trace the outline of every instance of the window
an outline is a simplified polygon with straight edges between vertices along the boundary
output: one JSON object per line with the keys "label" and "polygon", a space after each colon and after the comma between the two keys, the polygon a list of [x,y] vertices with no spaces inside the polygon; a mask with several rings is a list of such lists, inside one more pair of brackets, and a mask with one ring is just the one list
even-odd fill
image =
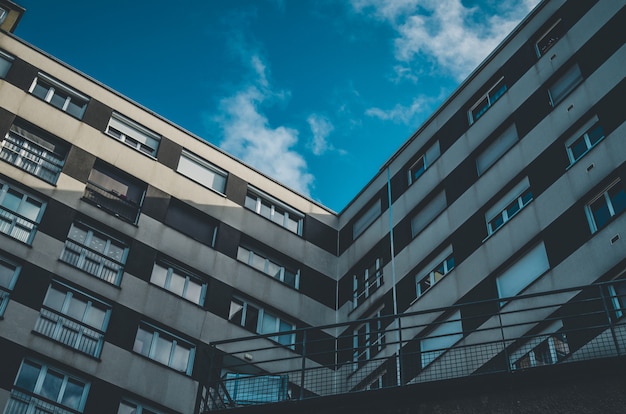
{"label": "window", "polygon": [[383,327],[382,314],[382,308],[376,312],[364,323],[355,329],[353,335],[353,360],[357,365],[355,369],[362,365],[373,357],[385,347],[385,332]]}
{"label": "window", "polygon": [[246,196],[245,205],[247,208],[289,230],[301,236],[302,232],[303,214],[280,202],[267,195],[261,193],[256,190],[249,190]]}
{"label": "window", "polygon": [[362,271],[353,276],[353,308],[355,308],[376,291],[378,288],[382,286],[383,280],[383,262],[382,258],[377,258],[374,262],[370,264]]}
{"label": "window", "polygon": [[109,283],[119,286],[123,272],[123,269],[128,251],[128,247],[126,243],[116,239],[102,232],[96,230],[87,225],[80,222],[76,222],[72,224],[65,246],[61,254],[60,260],[70,265],[78,268],[88,273]]}
{"label": "window", "polygon": [[512,264],[501,274],[496,279],[498,293],[500,298],[513,297],[523,290],[549,269],[549,264],[547,254],[543,242],[541,242]]}
{"label": "window", "polygon": [[514,187],[503,197],[490,208],[486,211],[485,218],[487,223],[488,235],[493,234],[533,200],[533,196],[529,186],[530,186],[527,176]]}
{"label": "window", "polygon": [[440,150],[439,141],[437,141],[427,149],[425,153],[421,155],[413,165],[409,168],[408,177],[408,181],[409,185],[416,181],[434,162],[438,158],[440,154]]}
{"label": "window", "polygon": [[531,349],[529,352],[516,361],[513,365],[513,369],[522,369],[539,366],[550,365],[560,362],[566,358],[570,353],[569,347],[565,333],[559,332],[550,336]]}
{"label": "window", "polygon": [[353,228],[353,239],[355,239],[361,234],[380,216],[382,209],[381,202],[382,201],[378,200],[363,213],[360,216],[354,223]]}
{"label": "window", "polygon": [[28,360],[23,360],[4,413],[9,414],[41,413],[70,414],[83,411],[89,390],[90,384],[84,380],[43,364]]}
{"label": "window", "polygon": [[145,356],[155,361],[184,373],[191,376],[195,351],[195,347],[190,343],[178,337],[147,324],[142,324],[138,329],[133,347],[133,351]]}
{"label": "window", "polygon": [[110,306],[98,300],[59,283],[55,283],[49,287],[34,330],[43,335],[77,350],[95,357],[99,357],[102,347],[110,313]]}
{"label": "window", "polygon": [[60,173],[63,167],[68,150],[68,146],[52,136],[30,125],[13,124],[1,144],[0,158],[9,163],[29,173],[34,175],[51,184],[56,184]]}
{"label": "window", "polygon": [[105,132],[114,138],[139,151],[154,157],[155,156],[160,142],[160,136],[144,127],[117,113],[113,113]]}
{"label": "window", "polygon": [[160,414],[161,412],[146,405],[129,400],[121,400],[117,414]]}
{"label": "window", "polygon": [[507,86],[502,76],[484,95],[482,95],[479,99],[470,109],[468,113],[469,121],[470,125],[476,121],[486,113],[489,108],[507,91]]}
{"label": "window", "polygon": [[558,19],[553,25],[536,40],[535,45],[535,49],[538,57],[543,56],[565,33],[565,31],[561,19]]}
{"label": "window", "polygon": [[202,213],[198,210],[186,204],[175,199],[171,199],[164,222],[165,224],[190,237],[208,246],[213,247],[215,242],[217,230],[217,222],[209,216]]}
{"label": "window", "polygon": [[518,142],[518,136],[516,126],[513,124],[491,142],[487,148],[486,148],[477,156],[476,161],[477,171],[479,176],[483,174],[486,170],[494,164],[512,147]]}
{"label": "window", "polygon": [[[421,274],[416,280],[417,296],[418,298],[422,295],[447,274],[454,269],[455,264],[453,256],[451,252],[448,256],[435,266],[435,268],[425,275]],[[450,247],[446,250],[451,250],[451,245]]]}
{"label": "window", "polygon": [[548,89],[549,98],[552,106],[555,107],[571,92],[583,81],[582,74],[578,65],[575,64],[562,74],[560,78],[553,82]]}
{"label": "window", "polygon": [[2,7],[0,7],[0,24],[3,23],[6,18],[7,17],[8,13],[6,9]]}
{"label": "window", "polygon": [[150,282],[192,302],[199,305],[203,305],[207,287],[207,283],[198,277],[187,271],[177,266],[169,264],[168,262],[161,260],[155,263],[151,277]]}
{"label": "window", "polygon": [[619,178],[611,183],[608,187],[595,197],[587,204],[585,209],[589,223],[592,234],[605,227],[613,217],[623,212],[626,208],[626,192],[622,181]]}
{"label": "window", "polygon": [[291,269],[281,264],[276,260],[268,258],[266,254],[258,251],[254,251],[245,247],[239,246],[237,256],[238,260],[255,268],[296,289],[299,289],[299,281],[300,271],[295,269]]}
{"label": "window", "polygon": [[[0,78],[4,79],[6,76],[14,60],[14,57],[0,50]],[[4,10],[0,8],[0,23],[3,21],[6,14]]]}
{"label": "window", "polygon": [[146,185],[116,169],[102,163],[97,162],[91,171],[84,193],[83,199],[91,203],[113,215],[125,221],[136,224],[138,220],[141,207],[144,197],[146,189]]}
{"label": "window", "polygon": [[0,181],[0,232],[26,244],[31,244],[42,216],[45,205],[44,203],[15,187]]}
{"label": "window", "polygon": [[617,279],[613,284],[606,286],[607,292],[607,298],[610,303],[610,310],[613,322],[621,318],[626,310],[626,283],[625,279]]}
{"label": "window", "polygon": [[31,85],[29,92],[41,99],[47,102],[61,110],[77,118],[81,119],[84,114],[89,98],[81,93],[40,72]]}
{"label": "window", "polygon": [[411,220],[411,225],[412,237],[415,237],[435,219],[447,206],[445,191],[441,191],[423,207],[419,210]]}
{"label": "window", "polygon": [[421,367],[424,368],[445,352],[449,348],[462,339],[463,335],[462,324],[460,310],[457,310],[444,321],[434,323],[435,327],[428,335],[420,341],[421,361]]}
{"label": "window", "polygon": [[0,256],[0,317],[2,317],[7,306],[10,296],[18,277],[21,267]]}
{"label": "window", "polygon": [[573,137],[567,140],[565,144],[569,160],[570,160],[570,165],[574,163],[581,158],[593,147],[604,138],[604,132],[602,127],[598,121],[598,117],[594,117],[586,123]]}
{"label": "window", "polygon": [[204,186],[223,194],[225,192],[225,188],[227,173],[205,160],[183,149],[178,166],[177,171]]}
{"label": "window", "polygon": [[268,312],[256,305],[250,303],[242,299],[234,297],[231,301],[229,313],[229,321],[237,324],[252,332],[260,334],[267,334],[284,332],[288,332],[281,335],[271,336],[268,338],[292,349],[295,349],[295,332],[289,332],[296,329],[295,325]]}
{"label": "window", "polygon": [[235,373],[225,373],[224,384],[227,392],[237,406],[242,406],[269,403],[283,401],[289,398],[289,392],[288,388],[289,380],[289,375],[259,375]]}

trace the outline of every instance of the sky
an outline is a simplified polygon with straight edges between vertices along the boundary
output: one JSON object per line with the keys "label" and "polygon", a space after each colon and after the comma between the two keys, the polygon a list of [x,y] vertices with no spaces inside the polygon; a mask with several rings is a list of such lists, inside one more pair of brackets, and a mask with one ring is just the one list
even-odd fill
{"label": "sky", "polygon": [[175,2],[159,0],[15,0],[27,10],[14,34],[231,154],[296,191],[340,213],[395,152],[413,134],[471,72],[530,11],[540,0],[179,0]]}

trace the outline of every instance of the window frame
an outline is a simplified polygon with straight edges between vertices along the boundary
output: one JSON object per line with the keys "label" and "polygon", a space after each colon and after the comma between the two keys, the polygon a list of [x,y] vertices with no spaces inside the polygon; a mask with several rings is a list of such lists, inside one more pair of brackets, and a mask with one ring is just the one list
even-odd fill
{"label": "window frame", "polygon": [[22,267],[21,265],[13,261],[8,259],[2,255],[0,255],[0,266],[9,270],[7,271],[14,273],[8,279],[8,283],[4,284],[0,284],[0,321],[3,317],[7,307],[10,300],[10,296],[19,277]]}
{"label": "window frame", "polygon": [[[45,211],[46,203],[39,198],[32,195],[28,192],[24,191],[19,187],[0,180],[0,233],[26,244],[31,245]],[[21,196],[18,207],[16,211],[9,207],[3,205],[9,192],[16,193]],[[23,215],[19,212],[29,201],[32,206],[39,204],[37,215],[34,219]],[[13,234],[16,229],[21,232]],[[25,239],[22,233],[27,233]],[[3,223],[10,223],[6,225]]]}
{"label": "window frame", "polygon": [[[559,76],[551,81],[547,89],[550,104],[554,109],[581,84],[585,81],[584,77],[578,64],[574,63],[565,70],[561,72]],[[556,97],[554,91],[557,87],[562,89]],[[571,79],[568,77],[574,72],[578,72],[576,76]]]}
{"label": "window frame", "polygon": [[[220,168],[208,161],[185,149],[183,149],[177,166],[176,171],[182,175],[203,186],[217,193],[222,196],[225,196],[226,184],[228,177],[228,172]],[[181,162],[183,159],[201,169],[204,175],[207,171],[212,175],[210,184],[207,180],[205,175],[198,176],[195,172],[188,170],[188,166],[181,167]],[[221,185],[215,185],[215,181],[216,177],[220,177]]]}
{"label": "window frame", "polygon": [[[297,235],[302,236],[304,214],[276,199],[252,187],[248,187],[244,204],[244,206],[248,209]],[[274,219],[277,209],[283,211],[281,223]],[[266,207],[269,207],[268,215],[263,214],[264,210],[262,208],[263,202],[266,202]],[[294,229],[289,226],[290,220],[296,224],[296,228]],[[251,207],[253,203],[255,207]]]}
{"label": "window frame", "polygon": [[[54,413],[61,407],[60,413],[69,413],[66,409],[76,412],[83,412],[90,389],[91,383],[81,378],[50,366],[28,358],[24,358],[21,364],[14,382],[10,397],[5,412],[10,414],[14,408],[13,404],[27,403],[26,411],[32,406],[36,407],[41,404],[45,404],[44,409],[51,409],[50,405],[54,406]],[[41,394],[48,372],[62,378],[62,382],[58,392],[58,396],[53,400]],[[82,391],[80,399],[76,407],[70,407],[62,402],[67,390],[67,384],[71,381],[82,385]],[[33,368],[38,369],[37,377],[33,386],[33,390],[29,390],[17,385],[24,370],[24,365],[28,365]],[[16,405],[18,412],[20,407]]]}
{"label": "window frame", "polygon": [[[8,72],[12,66],[13,62],[15,61],[15,57],[4,51],[0,49],[0,62],[4,60],[4,64],[0,63],[0,79],[5,79]],[[1,23],[4,17],[0,17],[0,25]],[[6,16],[6,13],[3,15]],[[1,6],[0,10],[2,10]]]}
{"label": "window frame", "polygon": [[510,190],[496,201],[491,206],[485,213],[485,220],[487,227],[488,238],[494,234],[532,202],[534,199],[528,178],[529,177],[525,177],[520,181]]}
{"label": "window frame", "polygon": [[[69,145],[58,138],[30,124],[26,124],[18,121],[18,123],[13,123],[5,135],[0,144],[0,159],[15,167],[32,175],[52,185],[56,184],[64,166],[66,157],[69,152]],[[53,150],[44,146],[43,142],[53,146]],[[31,171],[27,166],[30,165],[35,165],[35,169]],[[42,171],[50,171],[48,176],[42,173]],[[5,154],[9,157],[15,156],[13,160],[8,159]],[[61,148],[63,151],[56,151]]]}
{"label": "window frame", "polygon": [[[138,123],[114,111],[105,129],[104,133],[109,136],[119,141],[141,153],[152,158],[156,157],[160,143],[162,137],[158,134]],[[146,142],[154,141],[154,148]],[[149,153],[146,149],[150,149]]]}
{"label": "window frame", "polygon": [[[356,309],[360,305],[384,284],[384,273],[383,271],[384,265],[382,257],[377,257],[374,262],[370,262],[362,271],[363,279],[361,279],[358,272],[353,275],[353,290],[352,295],[353,309]],[[369,271],[373,269],[375,272],[373,279]],[[361,287],[363,288],[361,292]]]}
{"label": "window frame", "polygon": [[492,140],[476,155],[475,160],[478,177],[482,176],[506,154],[510,150],[519,142],[519,137],[516,124],[512,123]]}
{"label": "window frame", "polygon": [[[422,296],[456,267],[454,259],[454,255],[450,247],[450,253],[446,255],[444,259],[437,264],[432,270],[425,275],[420,272],[421,277],[416,275],[416,298],[418,299]],[[422,282],[426,282],[427,286],[424,290],[422,287]],[[441,267],[442,272],[438,272]]]}
{"label": "window frame", "polygon": [[[551,49],[566,33],[566,31],[563,31],[562,20],[563,19],[559,18],[541,35],[534,40],[534,48],[538,58],[540,58],[545,55],[547,51]],[[542,49],[539,45],[545,38],[554,32],[556,32],[556,39],[549,39],[549,43]]]}
{"label": "window frame", "polygon": [[411,230],[411,236],[413,240],[422,232],[441,214],[448,208],[446,191],[445,193],[445,189],[437,192],[436,196],[430,197],[427,202],[422,204],[418,207],[417,212],[411,214],[410,224]]}
{"label": "window frame", "polygon": [[[228,321],[242,327],[242,328],[260,335],[267,335],[266,338],[295,351],[296,337],[296,332],[289,332],[298,329],[296,324],[279,316],[271,311],[266,311],[263,307],[256,304],[239,296],[235,295],[231,299],[230,303]],[[274,332],[263,332],[263,323],[265,313],[276,319],[276,325],[279,330]],[[256,321],[248,321],[249,313],[254,314],[256,311]],[[289,325],[291,329],[287,330],[280,330],[282,324]],[[282,337],[287,338],[287,343],[281,340]],[[239,308],[235,309],[232,304],[236,304]],[[255,311],[250,311],[251,307]]]}
{"label": "window frame", "polygon": [[[423,370],[450,349],[464,337],[462,321],[461,310],[458,309],[448,314],[445,319],[433,323],[434,326],[427,335],[423,336],[419,341],[420,349],[420,365]],[[442,340],[442,344],[436,343]]]}
{"label": "window frame", "polygon": [[127,398],[122,398],[118,407],[117,414],[124,414],[125,412],[121,411],[123,405],[125,405],[132,410],[127,412],[134,414],[162,414],[162,411],[156,409],[143,403],[137,402],[136,400]]}
{"label": "window frame", "polygon": [[[625,211],[626,211],[626,207],[622,207],[622,210],[616,211],[613,201],[609,193],[612,189],[616,187],[621,183],[621,192],[626,193],[626,189],[620,177],[615,179],[601,191],[588,201],[585,205],[585,211],[592,235],[609,225],[614,219]],[[609,215],[606,219],[606,221],[602,226],[598,227],[597,219],[593,211],[591,205],[601,199],[605,201]]]}
{"label": "window frame", "polygon": [[[287,285],[297,290],[299,289],[300,277],[300,268],[294,271],[288,267],[263,252],[260,252],[245,245],[238,245],[237,260]],[[294,286],[284,280],[287,272],[294,274]],[[264,261],[263,269],[255,265],[255,258],[258,258]],[[270,273],[271,264],[279,268],[278,273],[274,274]],[[241,252],[247,252],[248,260],[243,260],[245,253]]]}
{"label": "window frame", "polygon": [[[584,123],[582,127],[577,130],[570,138],[565,141],[565,147],[570,163],[569,168],[581,159],[605,138],[604,129],[596,115]],[[576,156],[573,149],[579,141],[585,144],[585,150]],[[599,128],[601,136],[593,142],[591,142],[590,134],[597,131]]]}
{"label": "window frame", "polygon": [[[479,119],[508,91],[508,87],[504,80],[504,76],[501,76],[491,87],[486,90],[468,110],[468,118],[470,126],[474,124]],[[482,109],[475,114],[474,111],[478,108]],[[486,100],[486,105],[482,107],[482,105]]]}
{"label": "window frame", "polygon": [[383,326],[382,317],[383,319],[383,305],[378,310],[371,314],[367,321],[358,325],[353,330],[353,362],[355,370],[366,363],[383,350],[386,345],[386,332]]}
{"label": "window frame", "polygon": [[355,240],[362,234],[381,216],[382,212],[382,202],[379,198],[376,201],[361,213],[359,214],[357,219],[353,223],[352,228],[352,232],[353,240]]}
{"label": "window frame", "polygon": [[[408,170],[408,185],[410,186],[420,178],[434,163],[438,159],[440,155],[440,145],[438,139],[420,155],[416,161],[412,163]],[[422,164],[419,168],[415,169],[418,164]]]}
{"label": "window frame", "polygon": [[[550,264],[544,242],[542,241],[523,252],[513,260],[506,268],[499,272],[495,279],[498,297],[504,299],[515,296],[526,289],[550,270]],[[499,303],[501,308],[508,302],[504,301]]]}
{"label": "window frame", "polygon": [[[59,260],[67,264],[108,283],[119,286],[124,272],[124,268],[129,251],[129,247],[128,243],[79,220],[73,222],[69,231]],[[85,233],[85,240],[82,244],[75,239],[71,238],[72,230],[76,227],[81,228]],[[102,253],[89,246],[95,236],[105,241],[105,246]],[[122,254],[119,261],[103,252],[109,252],[110,248],[113,244],[122,249]],[[93,273],[84,267],[88,265],[87,260],[88,259],[95,263],[98,258],[97,270]],[[103,274],[104,269],[108,266],[110,270],[116,270],[114,278]],[[68,251],[78,256],[75,263],[66,256]],[[107,261],[118,267],[114,269]],[[79,252],[71,249],[80,248]],[[90,257],[86,256],[90,253]]]}
{"label": "window frame", "polygon": [[[159,364],[189,376],[192,374],[196,349],[196,345],[189,341],[184,339],[179,336],[143,321],[138,326],[136,335],[133,344],[132,351],[137,354],[145,357]],[[173,366],[175,357],[176,350],[179,346],[188,351],[187,363],[184,370],[180,370]],[[156,356],[158,344],[160,339],[171,344],[167,363],[159,361]],[[139,334],[140,330],[151,336],[152,338],[148,346],[148,353],[147,355],[142,352],[142,349],[138,350]]]}
{"label": "window frame", "polygon": [[[90,98],[80,92],[42,72],[39,72],[33,81],[29,89],[29,93],[60,110],[78,119],[82,119],[86,111]],[[53,98],[56,96],[62,97],[63,96],[55,93],[59,91],[68,96],[64,97],[64,103],[60,106],[52,102]],[[77,115],[69,109],[74,99],[74,105],[79,106],[77,102],[83,102]],[[47,90],[43,97],[35,93],[37,86]],[[47,88],[43,86],[47,84]]]}
{"label": "window frame", "polygon": [[[180,266],[177,265],[163,258],[159,258],[154,263],[150,279],[150,283],[190,302],[202,307],[204,304],[206,296],[208,283],[202,278]],[[190,283],[194,283],[200,287],[200,294],[197,301],[193,300],[186,296]],[[177,275],[182,279],[184,279],[182,293],[180,294],[176,291],[172,289],[172,279],[175,273]],[[164,270],[166,274],[163,286],[155,282],[155,269],[157,266]]]}
{"label": "window frame", "polygon": [[[34,331],[41,335],[78,351],[99,359],[104,342],[104,337],[109,322],[112,306],[92,296],[57,281],[53,281],[46,293]],[[96,326],[88,321],[94,308],[98,309],[103,314],[100,326]],[[69,314],[72,303],[81,303],[85,305],[80,319]],[[52,290],[64,296],[60,310],[50,304]],[[95,346],[80,346],[84,337],[96,342]],[[75,332],[75,335],[67,334],[67,332]]]}

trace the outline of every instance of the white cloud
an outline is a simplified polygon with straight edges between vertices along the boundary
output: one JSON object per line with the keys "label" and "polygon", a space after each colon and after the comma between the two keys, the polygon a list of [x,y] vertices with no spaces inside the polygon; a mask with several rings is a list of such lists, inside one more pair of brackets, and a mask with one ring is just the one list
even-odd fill
{"label": "white cloud", "polygon": [[[460,80],[469,74],[504,38],[531,9],[537,4],[539,0],[510,0],[498,2],[496,14],[486,15],[486,10],[476,7],[466,8],[460,0],[352,0],[352,6],[357,12],[368,13],[375,19],[385,21],[397,31],[397,37],[394,42],[395,57],[399,62],[408,63],[423,58],[436,62],[438,67],[447,71]],[[400,73],[396,71],[400,75],[409,75],[409,79],[416,74]]]}
{"label": "white cloud", "polygon": [[408,106],[397,104],[391,109],[384,110],[376,107],[367,109],[364,113],[368,116],[378,118],[382,120],[389,120],[397,123],[408,124],[416,122],[419,115],[424,115],[429,113],[432,111],[431,104],[437,101],[440,97],[434,97],[428,98],[422,95],[421,97],[415,98],[412,103]]}
{"label": "white cloud", "polygon": [[251,64],[257,78],[252,84],[241,88],[232,95],[221,100],[220,105],[220,114],[215,118],[223,133],[223,138],[220,144],[221,148],[282,183],[306,196],[310,196],[310,191],[315,177],[309,173],[306,161],[294,148],[298,142],[298,131],[285,126],[272,127],[267,117],[262,111],[262,104],[268,100],[281,98],[282,93],[273,93],[269,88],[269,84],[266,74],[267,67],[258,56],[252,56]]}
{"label": "white cloud", "polygon": [[328,118],[318,114],[312,114],[306,119],[311,129],[313,136],[311,147],[313,154],[318,155],[322,155],[328,151],[334,149],[327,140],[330,133],[334,130],[334,126]]}

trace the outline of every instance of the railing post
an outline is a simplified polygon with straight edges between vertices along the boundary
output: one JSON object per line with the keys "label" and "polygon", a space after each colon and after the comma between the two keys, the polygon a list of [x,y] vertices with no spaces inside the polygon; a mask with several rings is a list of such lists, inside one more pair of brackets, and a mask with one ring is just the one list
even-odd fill
{"label": "railing post", "polygon": [[602,285],[598,286],[601,299],[607,320],[611,333],[614,343],[615,348],[618,356],[621,355],[621,352],[617,336],[615,332],[613,320],[607,303],[607,299]]}
{"label": "railing post", "polygon": [[305,372],[306,364],[306,351],[307,333],[307,329],[303,330],[302,347],[302,362],[301,367],[300,390],[300,400],[304,399]]}
{"label": "railing post", "polygon": [[[502,319],[501,313],[501,309],[499,309],[498,308],[498,317],[501,334],[502,339],[503,351],[504,356],[506,361],[506,372],[510,372],[511,370],[511,362],[509,358],[506,341],[504,333],[504,329]],[[498,302],[498,304],[499,308],[500,308],[500,302]]]}

